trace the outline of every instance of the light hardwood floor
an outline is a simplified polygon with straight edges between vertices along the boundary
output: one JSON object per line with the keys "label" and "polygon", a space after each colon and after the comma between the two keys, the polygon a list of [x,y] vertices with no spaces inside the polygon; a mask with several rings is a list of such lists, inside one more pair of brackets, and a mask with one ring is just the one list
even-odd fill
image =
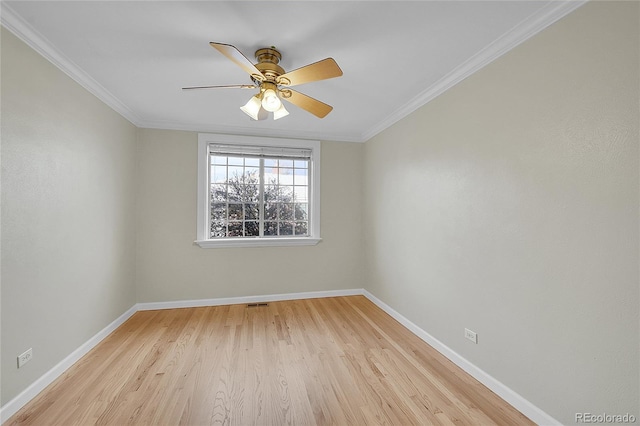
{"label": "light hardwood floor", "polygon": [[532,424],[528,419],[414,335],[364,297],[351,296],[278,302],[256,307],[237,305],[138,312],[10,419],[6,425],[120,425],[137,424],[160,425],[278,425],[477,424]]}

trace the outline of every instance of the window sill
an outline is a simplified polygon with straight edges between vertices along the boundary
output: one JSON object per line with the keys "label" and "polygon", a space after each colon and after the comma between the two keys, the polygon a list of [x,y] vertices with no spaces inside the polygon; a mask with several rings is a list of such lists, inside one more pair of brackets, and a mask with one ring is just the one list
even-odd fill
{"label": "window sill", "polygon": [[252,239],[243,238],[231,239],[231,238],[215,240],[197,240],[193,242],[202,248],[220,248],[243,247],[268,247],[291,246],[308,246],[317,245],[321,240],[321,238],[304,237],[306,238],[250,238]]}

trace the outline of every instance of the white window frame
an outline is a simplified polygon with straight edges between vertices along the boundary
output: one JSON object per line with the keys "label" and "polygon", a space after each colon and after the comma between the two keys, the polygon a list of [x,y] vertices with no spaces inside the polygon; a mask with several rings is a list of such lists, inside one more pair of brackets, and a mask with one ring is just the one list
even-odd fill
{"label": "white window frame", "polygon": [[[321,241],[320,228],[320,141],[310,140],[293,139],[201,133],[198,136],[197,227],[195,244],[203,248],[252,247],[279,246],[295,246],[316,245]],[[310,177],[309,236],[301,237],[230,237],[213,239],[209,238],[209,199],[210,195],[209,180],[210,167],[209,163],[210,145],[218,144],[311,149],[310,168]]]}

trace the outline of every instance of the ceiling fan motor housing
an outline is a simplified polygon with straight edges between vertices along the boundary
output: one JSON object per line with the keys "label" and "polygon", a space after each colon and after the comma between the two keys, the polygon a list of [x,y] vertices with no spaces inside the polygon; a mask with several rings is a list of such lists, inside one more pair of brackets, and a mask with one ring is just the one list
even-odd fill
{"label": "ceiling fan motor housing", "polygon": [[270,48],[263,48],[256,51],[255,56],[258,62],[255,66],[265,77],[269,81],[274,81],[279,76],[285,74],[285,70],[281,67],[278,64],[281,59],[281,55],[279,51],[272,47]]}

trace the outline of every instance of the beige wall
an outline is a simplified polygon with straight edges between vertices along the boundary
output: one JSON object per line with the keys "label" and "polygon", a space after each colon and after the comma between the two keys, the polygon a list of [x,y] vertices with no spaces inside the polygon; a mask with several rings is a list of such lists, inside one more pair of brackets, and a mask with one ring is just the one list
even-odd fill
{"label": "beige wall", "polygon": [[[365,144],[365,201],[366,288],[436,338],[561,422],[573,424],[576,412],[639,414],[639,234],[638,229],[639,3],[590,2]],[[477,346],[462,337],[465,326],[479,334]]]}
{"label": "beige wall", "polygon": [[196,229],[197,132],[140,129],[138,152],[137,289],[139,302],[153,302],[230,297],[341,289],[362,288],[361,195],[361,169],[363,145],[346,143],[322,142],[321,229],[323,241],[315,246],[296,247],[203,249],[195,245]]}
{"label": "beige wall", "polygon": [[[7,31],[2,29],[1,107],[2,115],[1,282],[2,301],[1,308],[1,404],[5,404],[34,381],[132,306],[135,302],[135,150],[136,128],[81,87]],[[33,348],[33,359],[18,371],[15,357],[29,348]]]}

